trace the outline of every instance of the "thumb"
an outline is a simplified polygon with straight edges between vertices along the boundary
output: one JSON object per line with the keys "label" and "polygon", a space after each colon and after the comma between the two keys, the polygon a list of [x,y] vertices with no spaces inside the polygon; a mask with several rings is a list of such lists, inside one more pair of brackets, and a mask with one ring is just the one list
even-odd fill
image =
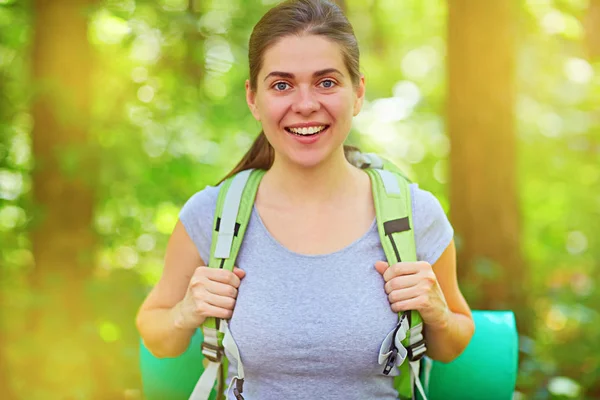
{"label": "thumb", "polygon": [[383,261],[377,261],[375,264],[375,269],[382,275],[383,275],[385,271],[389,266],[389,265],[387,262]]}
{"label": "thumb", "polygon": [[235,267],[234,266],[233,272],[239,279],[243,279],[245,277],[246,273],[245,271],[239,268]]}

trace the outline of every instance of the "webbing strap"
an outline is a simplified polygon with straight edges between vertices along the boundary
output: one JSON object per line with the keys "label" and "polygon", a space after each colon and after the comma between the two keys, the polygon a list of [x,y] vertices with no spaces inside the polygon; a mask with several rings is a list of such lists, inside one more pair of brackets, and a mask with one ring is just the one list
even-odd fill
{"label": "webbing strap", "polygon": [[236,174],[227,192],[224,204],[217,237],[217,241],[214,253],[215,258],[225,259],[230,257],[233,240],[235,233],[235,226],[243,192],[252,170],[244,170]]}
{"label": "webbing strap", "polygon": [[227,321],[223,320],[221,326],[221,330],[224,334],[223,342],[223,346],[231,356],[236,362],[237,368],[237,374],[236,379],[243,380],[245,376],[243,365],[240,354],[239,349],[229,330]]}
{"label": "webbing strap", "polygon": [[419,360],[414,362],[409,362],[411,373],[411,386],[415,386],[416,385],[419,391],[422,398],[422,400],[427,400],[427,395],[426,397],[425,391],[422,384],[420,380],[420,364]]}
{"label": "webbing strap", "polygon": [[392,172],[381,169],[374,169],[379,175],[383,183],[385,190],[388,195],[401,195],[401,190],[398,181],[398,179]]}
{"label": "webbing strap", "polygon": [[215,362],[209,361],[200,378],[194,388],[194,389],[189,398],[189,400],[208,400],[211,394],[212,389],[217,378],[218,373],[221,362]]}

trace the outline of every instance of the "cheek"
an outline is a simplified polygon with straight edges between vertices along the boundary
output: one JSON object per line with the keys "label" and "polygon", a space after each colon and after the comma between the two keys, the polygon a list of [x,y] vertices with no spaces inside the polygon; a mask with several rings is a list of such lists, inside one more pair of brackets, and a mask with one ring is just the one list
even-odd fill
{"label": "cheek", "polygon": [[354,105],[353,98],[348,96],[344,96],[336,99],[330,102],[328,108],[331,114],[335,117],[338,122],[349,122],[345,120],[351,120],[353,116]]}
{"label": "cheek", "polygon": [[258,104],[261,117],[261,121],[263,124],[267,124],[271,126],[278,125],[283,118],[288,108],[284,101],[277,99],[264,98]]}

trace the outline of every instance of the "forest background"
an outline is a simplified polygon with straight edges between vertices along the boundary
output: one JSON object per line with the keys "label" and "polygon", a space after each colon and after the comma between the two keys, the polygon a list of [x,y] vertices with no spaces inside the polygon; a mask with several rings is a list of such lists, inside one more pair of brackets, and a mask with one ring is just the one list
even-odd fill
{"label": "forest background", "polygon": [[[207,185],[214,185],[240,159],[260,129],[245,105],[243,87],[247,74],[247,43],[252,27],[275,1],[255,0],[0,0],[0,398],[5,399],[142,399],[138,354],[139,339],[134,322],[136,310],[161,273],[166,244],[184,201]],[[411,178],[440,199],[456,230],[461,288],[474,309],[514,309],[520,333],[520,366],[516,399],[600,399],[600,293],[597,279],[600,269],[600,0],[348,0],[340,1],[357,33],[368,90],[364,109],[355,120],[349,143],[386,156],[401,166]]]}

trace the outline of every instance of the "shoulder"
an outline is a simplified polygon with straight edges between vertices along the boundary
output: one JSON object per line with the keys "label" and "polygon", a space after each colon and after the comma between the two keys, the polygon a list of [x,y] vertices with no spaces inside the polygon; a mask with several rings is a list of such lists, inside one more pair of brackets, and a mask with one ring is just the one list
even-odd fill
{"label": "shoulder", "polygon": [[418,183],[410,183],[409,185],[411,197],[413,212],[420,212],[424,211],[428,212],[441,213],[445,214],[441,204],[437,197],[432,193],[419,187]]}
{"label": "shoulder", "polygon": [[216,186],[207,186],[203,189],[195,193],[187,200],[182,209],[181,213],[190,213],[194,214],[209,211],[206,209],[210,209],[213,213],[216,206],[217,201],[221,186],[222,185]]}
{"label": "shoulder", "polygon": [[179,214],[179,219],[184,226],[188,234],[195,244],[203,260],[207,262],[209,258],[211,234],[214,221],[214,215],[221,185],[216,186],[208,186],[192,195],[183,206]]}
{"label": "shoulder", "polygon": [[417,251],[417,258],[421,261],[428,261],[432,266],[450,243],[454,235],[454,231],[444,210],[438,198],[429,191],[419,188],[418,184],[413,183],[408,186],[410,186],[412,209],[412,219]]}

